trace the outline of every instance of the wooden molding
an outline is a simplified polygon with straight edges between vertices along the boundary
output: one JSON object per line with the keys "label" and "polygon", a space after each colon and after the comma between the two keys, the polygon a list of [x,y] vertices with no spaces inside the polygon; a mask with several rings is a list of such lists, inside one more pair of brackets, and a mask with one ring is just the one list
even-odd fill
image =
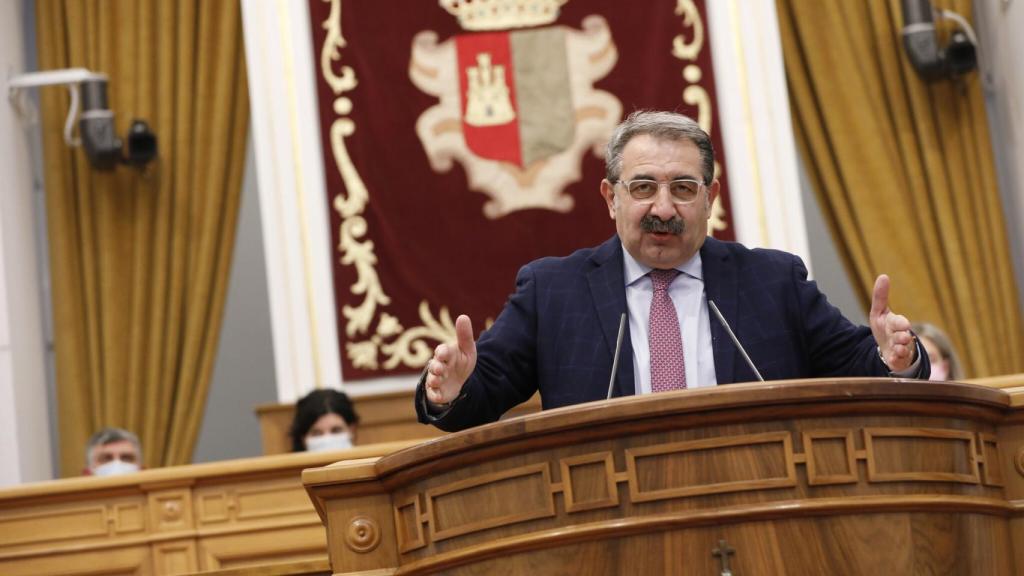
{"label": "wooden molding", "polygon": [[[803,445],[809,485],[816,486],[835,484],[856,483],[858,479],[857,470],[857,461],[853,430],[812,430],[803,433]],[[814,441],[818,441],[819,447],[827,441],[842,440],[841,455],[830,459],[823,448],[815,449]],[[845,471],[841,472],[823,473],[819,469],[822,463],[829,460],[836,461],[841,461],[845,463]]]}
{"label": "wooden molding", "polygon": [[[977,452],[974,433],[967,431],[925,428],[864,428],[863,433],[867,457],[868,481],[873,482],[920,481],[927,482],[957,482],[971,484],[980,484]],[[878,455],[879,445],[891,439],[901,457],[882,457]],[[927,469],[923,466],[939,463],[942,459],[928,456],[946,456],[945,461],[952,467],[948,470]],[[908,445],[908,441],[931,440],[926,456],[919,443]],[[902,468],[916,463],[921,467],[914,469]],[[967,472],[956,472],[958,463]],[[955,449],[957,445],[962,445],[960,450]]]}
{"label": "wooden molding", "polygon": [[[632,502],[647,502],[665,499],[796,486],[796,477],[792,446],[789,434],[782,432],[729,436],[702,440],[647,446],[625,450],[630,498]],[[712,478],[690,479],[677,485],[669,484],[662,488],[644,488],[651,480],[645,481],[639,460],[664,460],[673,456],[697,454],[705,458],[665,463],[664,469],[647,476],[656,481],[663,478],[669,469],[676,468],[691,470],[714,459],[729,459],[733,457],[730,449],[745,449],[753,446],[761,447],[751,460],[772,463],[783,475],[767,473],[763,470],[741,470],[750,474],[745,478],[731,475],[741,471],[732,466],[704,466],[705,470],[720,470],[730,478],[719,476]]]}
{"label": "wooden molding", "polygon": [[[430,528],[429,533],[433,541],[439,541],[463,534],[555,515],[549,469],[545,463],[505,470],[447,484],[426,491],[425,497]],[[465,499],[473,499],[476,494],[488,494],[491,498],[486,507],[464,507],[461,501]],[[447,504],[453,500],[456,504]]]}
{"label": "wooden molding", "polygon": [[[564,494],[565,507],[567,512],[572,513],[609,507],[618,507],[619,501],[615,470],[612,451],[601,452],[560,459],[559,464],[561,475],[561,489]],[[593,469],[595,478],[588,483],[597,488],[603,487],[604,492],[596,497],[587,498],[584,486],[587,482],[580,477],[584,475],[579,472],[574,474],[574,470],[586,468]]]}

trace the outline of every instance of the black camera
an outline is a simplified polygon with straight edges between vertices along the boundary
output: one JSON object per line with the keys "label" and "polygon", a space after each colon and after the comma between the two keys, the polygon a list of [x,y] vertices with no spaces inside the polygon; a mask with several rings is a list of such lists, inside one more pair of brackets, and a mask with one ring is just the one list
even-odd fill
{"label": "black camera", "polygon": [[146,122],[138,119],[133,121],[124,141],[117,136],[114,127],[114,115],[107,103],[107,80],[90,80],[81,84],[82,111],[79,122],[79,128],[82,145],[91,164],[98,169],[110,169],[119,163],[141,167],[153,160],[158,152],[157,138]]}
{"label": "black camera", "polygon": [[954,19],[962,27],[951,34],[945,46],[940,46],[937,39],[932,6],[929,0],[901,0],[904,23],[902,33],[906,52],[911,63],[919,74],[926,80],[933,80],[958,77],[968,73],[977,67],[977,55],[975,43],[967,32],[970,26],[961,16],[948,11],[941,11],[942,17]]}
{"label": "black camera", "polygon": [[126,142],[122,161],[127,164],[137,166],[143,166],[153,160],[157,154],[157,138],[144,120],[134,119],[126,136]]}
{"label": "black camera", "polygon": [[947,68],[952,76],[959,76],[968,73],[976,67],[977,63],[977,59],[976,46],[963,31],[957,31],[951,35],[950,39],[944,50],[944,54]]}

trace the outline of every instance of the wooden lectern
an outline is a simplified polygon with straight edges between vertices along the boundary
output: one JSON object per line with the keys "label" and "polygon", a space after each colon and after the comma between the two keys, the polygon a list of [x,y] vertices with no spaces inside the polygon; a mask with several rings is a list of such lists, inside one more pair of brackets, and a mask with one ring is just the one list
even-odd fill
{"label": "wooden lectern", "polygon": [[851,575],[956,574],[1009,575],[1024,572],[1024,411],[1012,406],[1007,392],[975,385],[882,379],[841,379],[734,385],[596,402],[521,417],[438,438],[390,455],[304,470],[302,479],[326,527],[333,574],[664,574],[697,575],[838,574]]}

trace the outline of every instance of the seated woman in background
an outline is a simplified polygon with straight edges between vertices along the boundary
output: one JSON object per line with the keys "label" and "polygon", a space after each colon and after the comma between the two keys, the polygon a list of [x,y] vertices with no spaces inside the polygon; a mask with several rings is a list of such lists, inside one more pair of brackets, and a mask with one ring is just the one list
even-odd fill
{"label": "seated woman in background", "polygon": [[947,380],[960,381],[966,377],[957,354],[948,336],[940,328],[928,323],[916,323],[911,326],[913,331],[917,336],[928,355],[931,366],[931,375],[929,380],[936,381],[943,381]]}
{"label": "seated woman in background", "polygon": [[341,392],[331,389],[319,389],[310,393],[296,403],[295,413],[290,432],[293,451],[322,451],[347,449],[352,447],[357,425],[359,419],[348,396]]}

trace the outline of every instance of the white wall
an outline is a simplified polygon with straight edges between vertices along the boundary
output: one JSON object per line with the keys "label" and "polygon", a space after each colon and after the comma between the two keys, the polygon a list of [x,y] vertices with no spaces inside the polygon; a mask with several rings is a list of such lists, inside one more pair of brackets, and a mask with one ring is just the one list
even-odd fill
{"label": "white wall", "polygon": [[975,25],[981,47],[981,64],[986,94],[986,100],[996,162],[1015,269],[1019,296],[1024,302],[1024,227],[1019,223],[1024,222],[1024,134],[1024,39],[1024,0],[974,0]]}
{"label": "white wall", "polygon": [[0,2],[0,67],[4,98],[0,104],[0,463],[0,486],[52,478],[53,471],[51,459],[46,377],[44,367],[43,319],[41,298],[42,290],[38,275],[40,255],[36,240],[35,196],[32,177],[31,126],[21,118],[7,97],[6,81],[11,76],[24,72],[26,56],[24,25],[26,5],[21,2]]}

